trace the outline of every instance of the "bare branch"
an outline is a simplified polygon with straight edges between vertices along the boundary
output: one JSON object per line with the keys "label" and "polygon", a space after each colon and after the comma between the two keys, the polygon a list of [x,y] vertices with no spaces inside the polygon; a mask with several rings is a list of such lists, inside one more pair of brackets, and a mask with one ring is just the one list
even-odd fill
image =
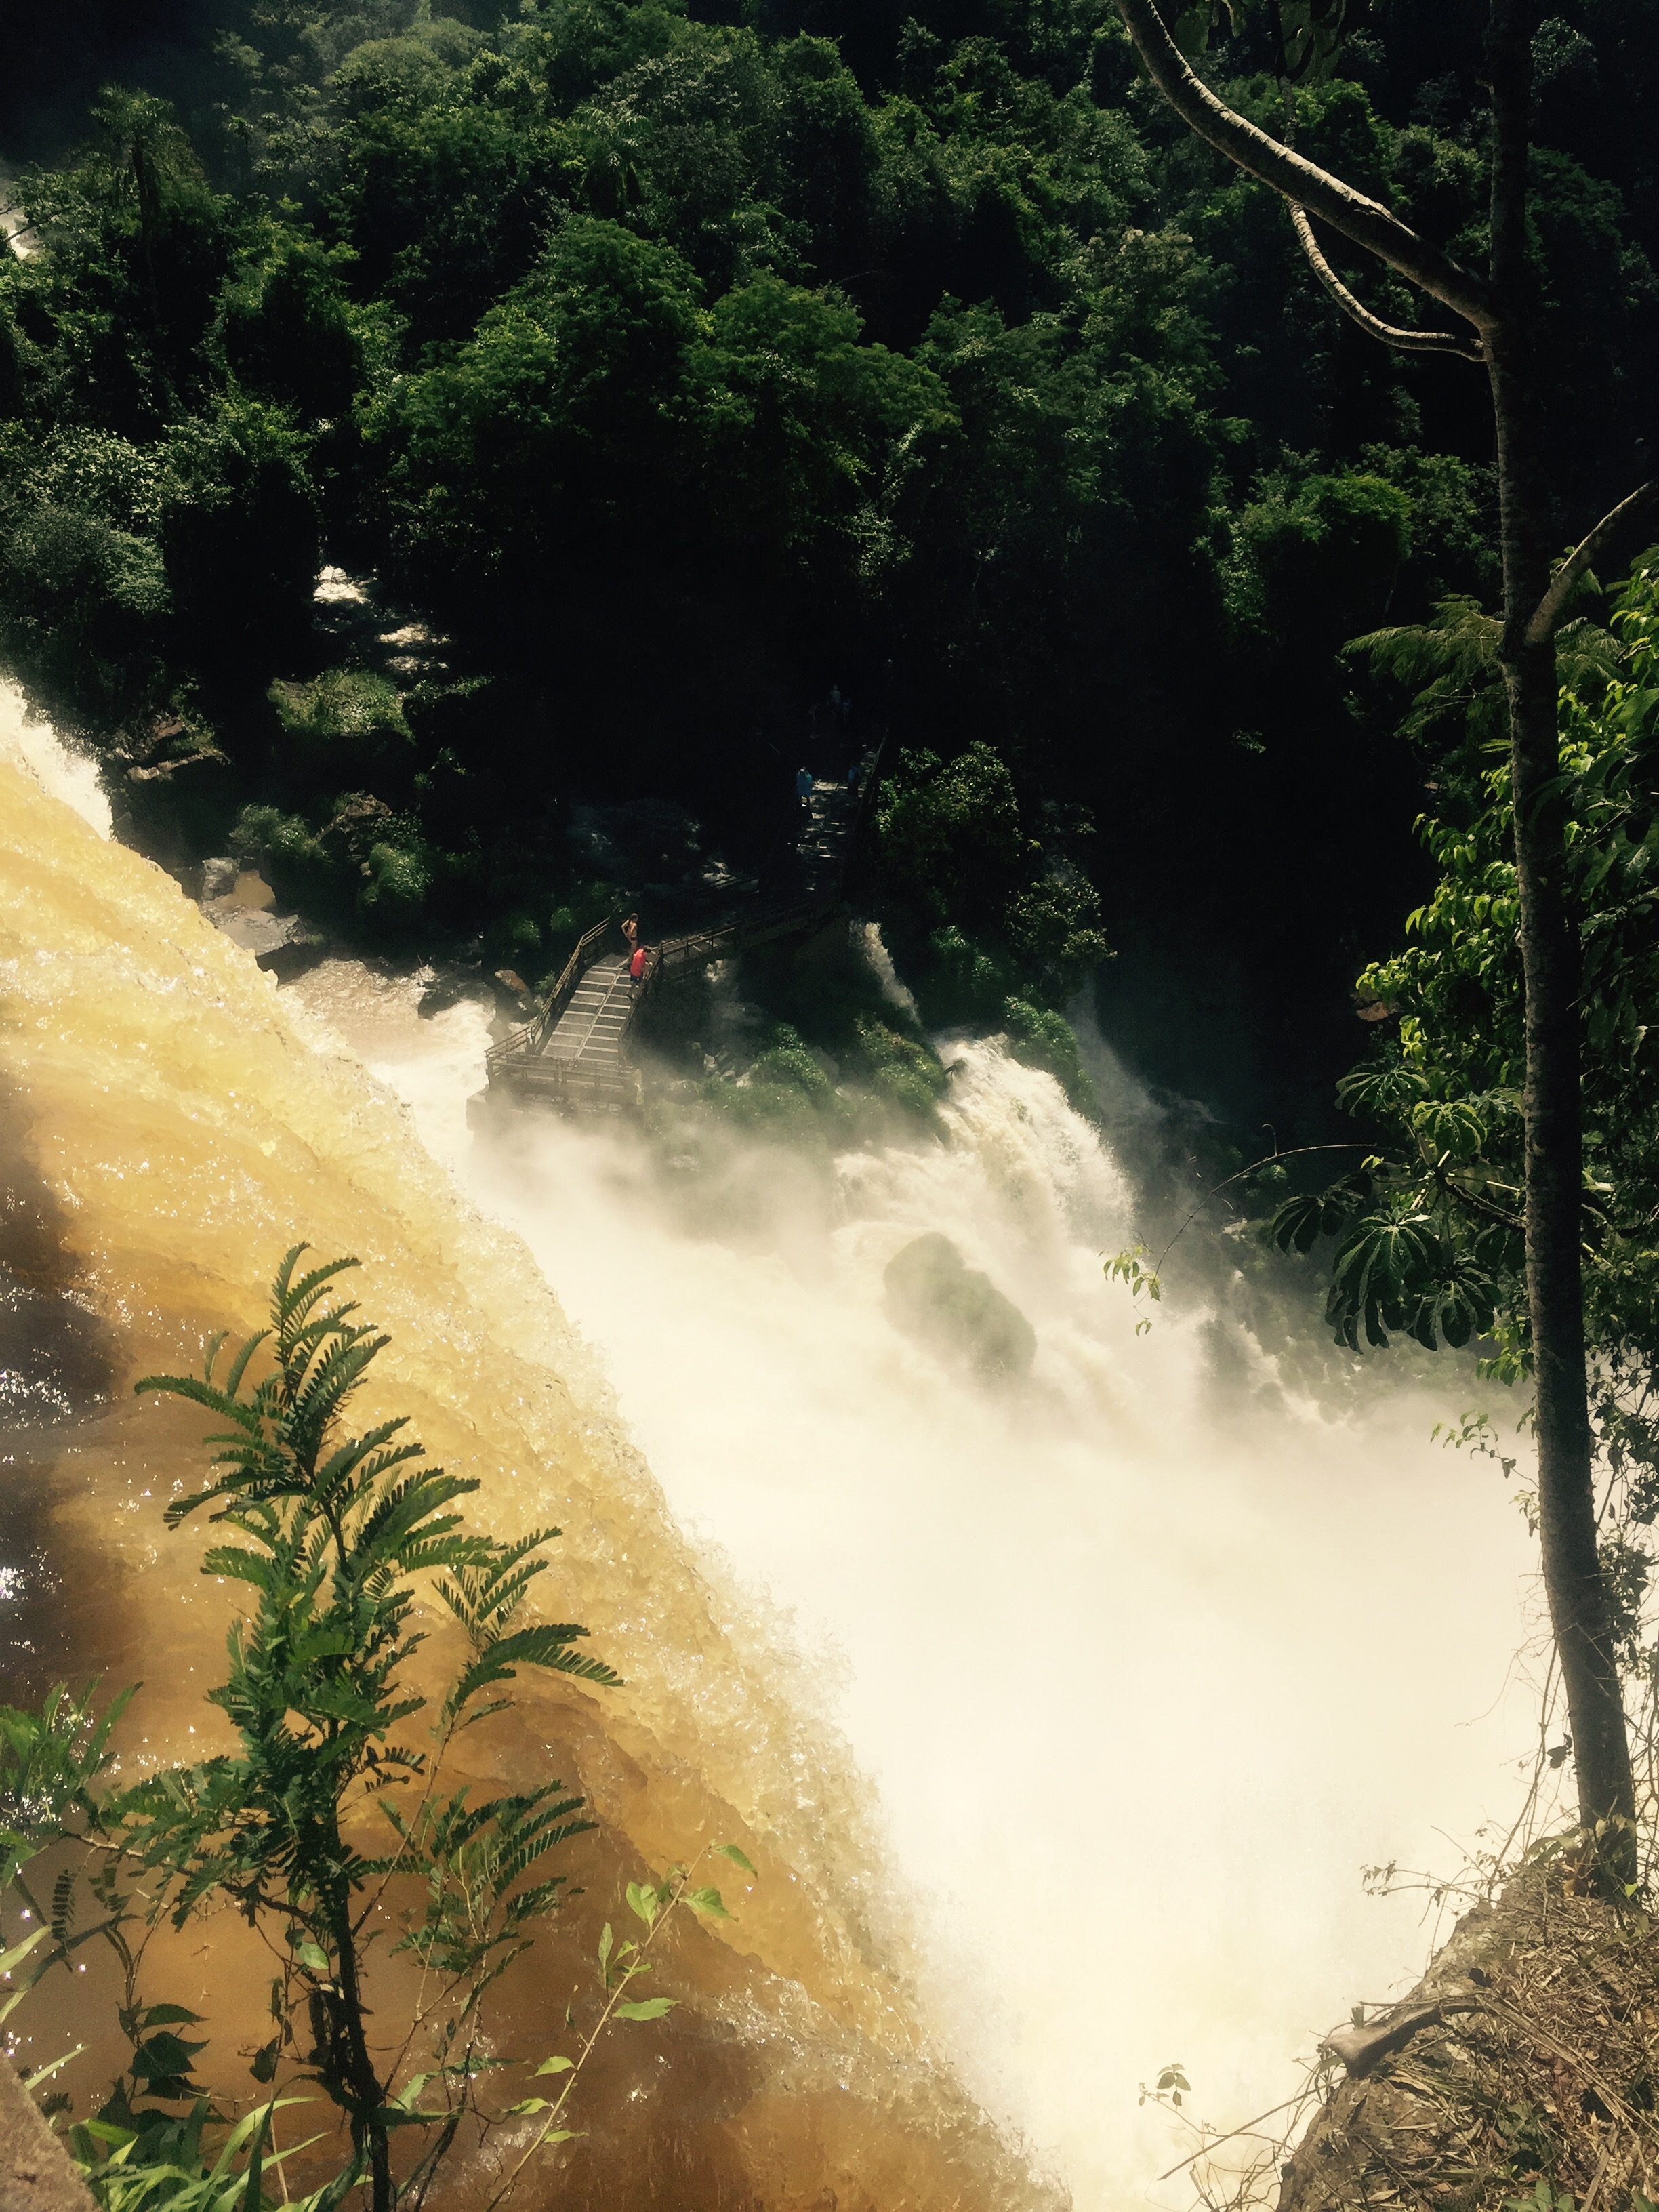
{"label": "bare branch", "polygon": [[1152,82],[1193,131],[1241,168],[1380,258],[1484,332],[1496,326],[1501,316],[1498,298],[1486,280],[1466,270],[1395,217],[1389,210],[1283,144],[1228,107],[1196,76],[1166,30],[1152,0],[1115,0]]}
{"label": "bare branch", "polygon": [[1658,477],[1638,488],[1600,520],[1559,568],[1526,627],[1525,643],[1531,647],[1544,645],[1555,632],[1571,592],[1619,529],[1659,496]]}
{"label": "bare branch", "polygon": [[1375,2022],[1343,2027],[1326,2039],[1320,2045],[1321,2053],[1340,2059],[1350,2078],[1363,2078],[1382,2058],[1401,2049],[1421,2027],[1443,2022],[1448,2014],[1480,2011],[1482,2001],[1474,1996],[1451,1996],[1442,1999],[1409,2002],[1395,2008]]}
{"label": "bare branch", "polygon": [[1485,359],[1480,341],[1461,333],[1422,331],[1389,325],[1373,314],[1344,284],[1320,250],[1304,209],[1292,202],[1289,208],[1298,238],[1314,272],[1343,312],[1370,336],[1400,349],[1452,354],[1477,363]]}

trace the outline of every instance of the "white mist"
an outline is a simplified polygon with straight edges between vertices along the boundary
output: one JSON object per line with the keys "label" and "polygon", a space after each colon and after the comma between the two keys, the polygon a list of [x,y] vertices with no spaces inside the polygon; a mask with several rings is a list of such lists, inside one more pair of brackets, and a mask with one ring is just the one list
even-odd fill
{"label": "white mist", "polygon": [[[772,1176],[766,1234],[688,1233],[626,1128],[533,1121],[498,1143],[468,1137],[464,1101],[482,1085],[485,1023],[474,1006],[418,1022],[411,989],[339,962],[297,988],[411,1108],[416,1129],[483,1210],[519,1231],[611,1370],[624,1414],[683,1522],[793,1617],[796,1638],[839,1682],[838,1714],[859,1761],[878,1778],[931,2024],[987,2107],[1048,2160],[1083,2212],[1189,2197],[1156,2176],[1191,2145],[1136,2089],[1176,2057],[1195,2085],[1190,2108],[1228,2128],[1291,2094],[1317,2037],[1357,2001],[1384,1998],[1421,1970],[1436,1930],[1412,1898],[1367,1899],[1362,1863],[1455,1866],[1460,1843],[1510,1810],[1534,1708],[1509,1671],[1532,1561],[1500,1478],[1430,1443],[1432,1422],[1468,1401],[1469,1371],[1448,1361],[1440,1393],[1371,1391],[1337,1420],[1279,1388],[1266,1352],[1226,1390],[1207,1380],[1200,1313],[1164,1303],[1150,1333],[1099,1261],[1134,1233],[1125,1178],[1054,1085],[985,1042],[953,1045],[948,1140],[841,1158],[828,1218],[781,1161],[748,1163],[746,1198]],[[882,1311],[883,1267],[922,1231],[942,1231],[1027,1314],[1040,1346],[1029,1387],[988,1395],[896,1334]]]}

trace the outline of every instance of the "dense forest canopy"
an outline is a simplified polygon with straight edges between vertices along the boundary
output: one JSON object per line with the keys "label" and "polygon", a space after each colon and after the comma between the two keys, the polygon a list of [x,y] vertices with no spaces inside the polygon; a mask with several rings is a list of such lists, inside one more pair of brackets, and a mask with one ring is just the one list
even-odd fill
{"label": "dense forest canopy", "polygon": [[[573,796],[677,796],[755,854],[776,838],[815,709],[836,686],[887,744],[876,896],[931,1012],[993,1018],[1016,976],[1057,1006],[1103,949],[1112,1025],[1157,1073],[1251,1113],[1308,1107],[1352,1055],[1346,987],[1425,878],[1410,834],[1437,742],[1396,736],[1404,692],[1342,649],[1355,635],[1495,597],[1490,423],[1480,373],[1457,359],[1388,353],[1346,322],[1312,278],[1277,199],[1189,137],[1142,80],[1108,0],[687,7],[684,0],[203,1],[185,10],[80,3],[33,15],[13,35],[0,128],[40,251],[0,269],[0,647],[44,708],[145,775],[204,850],[258,844],[317,910],[403,943],[476,939],[543,973],[577,914],[564,823]],[[1639,118],[1659,56],[1659,19],[1633,0],[1580,0],[1538,33],[1534,229],[1564,545],[1649,467],[1659,301],[1659,155]],[[1374,0],[1333,82],[1294,94],[1297,139],[1460,256],[1480,258],[1486,216],[1478,11]],[[318,633],[311,593],[320,562],[365,574],[447,640],[442,668],[402,686]],[[1243,112],[1282,121],[1265,28],[1213,48],[1206,70]],[[1351,269],[1354,288],[1394,322],[1415,312],[1395,279]]]}

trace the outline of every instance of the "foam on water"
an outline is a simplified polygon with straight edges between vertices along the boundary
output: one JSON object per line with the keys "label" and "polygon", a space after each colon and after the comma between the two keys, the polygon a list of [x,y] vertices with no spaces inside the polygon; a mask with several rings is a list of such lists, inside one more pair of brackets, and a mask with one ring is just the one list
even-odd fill
{"label": "foam on water", "polygon": [[112,811],[99,780],[96,764],[89,754],[76,752],[65,745],[48,723],[32,715],[19,687],[0,680],[0,757],[31,775],[49,795],[64,802],[102,837],[110,836]]}
{"label": "foam on water", "polygon": [[[1231,1379],[1212,1372],[1210,1313],[1163,1306],[1151,1332],[1099,1259],[1133,1234],[1132,1194],[1096,1130],[995,1042],[948,1041],[947,1139],[842,1157],[828,1202],[793,1185],[788,1160],[761,1154],[730,1168],[732,1227],[710,1231],[625,1132],[544,1120],[476,1146],[465,1133],[463,1097],[483,1081],[485,1017],[467,1005],[420,1023],[409,991],[359,983],[344,964],[310,988],[485,1211],[517,1229],[616,1378],[621,1407],[679,1516],[781,1604],[842,1672],[841,1720],[868,1771],[926,1936],[929,2016],[987,2106],[1037,2145],[1088,2212],[1135,2203],[1187,2143],[1136,2090],[1168,2058],[1184,2060],[1205,2112],[1231,2126],[1288,2094],[1319,2031],[1419,1972],[1431,1940],[1413,1899],[1365,1897],[1363,1863],[1445,1864],[1449,1843],[1509,1808],[1534,1709],[1507,1674],[1530,1559],[1522,1527],[1497,1478],[1431,1446],[1428,1432],[1469,1376],[1449,1365],[1442,1395],[1373,1388],[1336,1413],[1282,1386],[1273,1354],[1237,1329]],[[1039,1345],[1029,1385],[988,1395],[896,1333],[884,1312],[882,1270],[909,1237],[941,1231],[1028,1316]]]}

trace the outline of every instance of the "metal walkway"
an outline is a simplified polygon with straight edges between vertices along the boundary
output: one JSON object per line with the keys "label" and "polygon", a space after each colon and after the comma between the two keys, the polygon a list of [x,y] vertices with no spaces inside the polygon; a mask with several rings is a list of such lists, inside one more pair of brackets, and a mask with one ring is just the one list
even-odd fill
{"label": "metal walkway", "polygon": [[641,1103],[640,1076],[623,1050],[633,1021],[664,977],[763,944],[823,927],[844,910],[838,899],[819,897],[786,906],[758,906],[720,928],[671,939],[648,950],[646,972],[636,983],[629,979],[628,951],[611,949],[621,936],[619,917],[613,915],[582,939],[539,1017],[491,1048],[487,1056],[488,1102],[534,1103],[567,1112],[616,1114]]}
{"label": "metal walkway", "polygon": [[580,975],[568,1002],[542,1048],[546,1057],[552,1060],[575,1061],[617,1056],[633,1014],[635,988],[629,978],[628,953],[603,954]]}
{"label": "metal walkway", "polygon": [[633,1022],[664,977],[787,936],[808,934],[846,912],[839,890],[866,801],[834,785],[819,783],[805,809],[798,850],[805,896],[787,903],[757,903],[727,924],[648,947],[645,974],[634,982],[617,914],[609,916],[581,939],[537,1018],[489,1050],[486,1091],[471,1103],[482,1109],[504,1103],[536,1103],[564,1112],[619,1114],[641,1103],[641,1077],[624,1050]]}

